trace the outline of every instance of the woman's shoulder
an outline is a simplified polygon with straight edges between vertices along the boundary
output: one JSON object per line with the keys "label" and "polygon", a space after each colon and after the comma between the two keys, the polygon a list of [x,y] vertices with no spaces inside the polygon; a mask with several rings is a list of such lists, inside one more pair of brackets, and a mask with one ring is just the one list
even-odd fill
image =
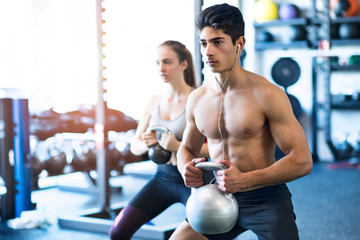
{"label": "woman's shoulder", "polygon": [[151,96],[148,102],[148,105],[156,105],[159,101],[162,95],[160,94],[155,95]]}
{"label": "woman's shoulder", "polygon": [[145,110],[145,115],[151,115],[151,114],[156,106],[157,106],[161,97],[161,94],[157,94],[159,95],[154,95],[150,97],[147,103]]}

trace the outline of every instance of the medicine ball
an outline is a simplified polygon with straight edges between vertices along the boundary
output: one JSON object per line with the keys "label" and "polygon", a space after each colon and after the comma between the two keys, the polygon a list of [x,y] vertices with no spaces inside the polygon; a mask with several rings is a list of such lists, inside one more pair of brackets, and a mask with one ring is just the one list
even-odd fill
{"label": "medicine ball", "polygon": [[306,37],[307,33],[304,27],[300,26],[291,26],[290,25],[289,30],[287,33],[287,37],[288,37],[290,41],[299,41],[306,40]]}
{"label": "medicine ball", "polygon": [[284,4],[280,6],[279,11],[279,18],[282,20],[287,20],[297,18],[300,16],[300,11],[298,7],[296,5],[292,4]]}
{"label": "medicine ball", "polygon": [[339,27],[339,35],[341,39],[353,39],[360,38],[360,28],[358,24],[359,23],[341,23]]}
{"label": "medicine ball", "polygon": [[259,42],[270,42],[274,41],[274,37],[273,36],[270,32],[266,31],[259,31],[256,35],[256,41]]}
{"label": "medicine ball", "polygon": [[255,20],[260,23],[268,21],[275,20],[279,18],[278,13],[278,8],[277,4],[273,1],[269,0],[259,0],[255,2],[254,9],[255,10],[254,15]]}
{"label": "medicine ball", "polygon": [[331,0],[330,3],[330,9],[336,17],[347,17],[354,16],[358,15],[359,7],[359,5],[357,1],[355,0]]}

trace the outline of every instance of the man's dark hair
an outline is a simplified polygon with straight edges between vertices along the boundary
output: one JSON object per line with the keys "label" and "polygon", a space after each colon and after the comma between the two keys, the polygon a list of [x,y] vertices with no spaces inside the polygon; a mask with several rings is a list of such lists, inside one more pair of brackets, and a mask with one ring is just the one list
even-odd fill
{"label": "man's dark hair", "polygon": [[195,23],[197,30],[200,31],[205,27],[209,26],[215,29],[223,29],[224,33],[230,36],[234,45],[236,41],[240,36],[244,36],[244,22],[242,14],[238,8],[227,4],[217,4],[219,5],[214,5],[207,8],[198,14],[196,18]]}

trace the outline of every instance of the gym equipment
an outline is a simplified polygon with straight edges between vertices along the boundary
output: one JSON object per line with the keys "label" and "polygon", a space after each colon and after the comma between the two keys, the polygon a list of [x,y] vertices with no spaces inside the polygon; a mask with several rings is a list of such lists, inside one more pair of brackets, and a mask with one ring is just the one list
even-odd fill
{"label": "gym equipment", "polygon": [[274,37],[273,36],[270,32],[266,31],[259,31],[256,35],[256,41],[259,42],[272,42],[274,41]]}
{"label": "gym equipment", "polygon": [[7,189],[4,181],[2,177],[0,175],[0,200],[1,198],[1,197],[7,193]]}
{"label": "gym equipment", "polygon": [[289,58],[285,57],[287,58],[281,58],[277,61],[275,63],[272,68],[271,73],[273,80],[278,84],[286,89],[288,87],[292,85],[298,81],[300,74],[300,67],[297,62],[292,59],[293,58]]}
{"label": "gym equipment", "polygon": [[341,132],[336,132],[334,135],[334,144],[338,150],[342,152],[345,155],[350,155],[353,151],[353,146],[350,144],[349,139],[349,133]]}
{"label": "gym equipment", "polygon": [[[160,146],[159,143],[156,143],[149,148],[148,153],[149,159],[153,161],[158,164],[164,164],[169,161],[171,157],[171,153]],[[151,127],[147,130],[154,131],[159,131],[165,133],[170,133],[170,130],[165,127],[159,126],[155,126]]]}
{"label": "gym equipment", "polygon": [[6,195],[2,196],[0,206],[1,204],[1,220],[6,220],[10,219],[15,218],[15,193],[14,168],[13,164],[9,164],[14,162],[13,141],[13,135],[12,104],[12,100],[8,98],[0,99],[0,174],[4,181],[6,186],[7,191]]}
{"label": "gym equipment", "polygon": [[29,156],[30,152],[29,137],[29,120],[28,99],[13,99],[13,115],[14,131],[13,143],[14,149],[14,158],[15,162],[14,167],[14,179],[16,183],[15,208],[15,216],[20,218],[22,211],[27,210],[32,210],[33,206],[31,201],[32,181],[32,173],[31,164]]}
{"label": "gym equipment", "polygon": [[278,13],[278,8],[277,4],[273,1],[269,0],[259,0],[255,2],[254,9],[255,10],[254,15],[255,21],[259,23],[265,22],[278,19],[279,18]]}
{"label": "gym equipment", "polygon": [[355,39],[360,38],[360,28],[358,24],[359,23],[343,23],[339,25],[339,35],[341,39]]}
{"label": "gym equipment", "polygon": [[[236,223],[238,216],[238,204],[232,193],[225,193],[219,190],[216,184],[208,184],[198,188],[192,188],[192,192],[186,204],[186,213],[189,223],[195,231],[205,234],[215,234],[224,233],[230,231]],[[211,162],[202,162],[195,165],[197,167],[205,171],[214,171],[226,169],[227,167],[223,164]]]}
{"label": "gym equipment", "polygon": [[[108,143],[108,132],[111,130],[106,119],[105,115],[108,110],[107,103],[105,96],[106,91],[103,87],[106,79],[103,75],[104,67],[102,60],[103,53],[102,49],[103,45],[102,39],[102,33],[103,33],[101,24],[103,23],[102,14],[104,7],[101,0],[96,0],[96,11],[98,54],[99,59],[98,64],[98,94],[95,116],[95,124],[94,128],[95,132],[96,154],[96,186],[99,205],[99,208],[94,209],[90,209],[87,213],[83,212],[70,216],[59,217],[58,222],[60,226],[74,229],[78,229],[101,232],[107,234],[110,226],[112,226],[114,222],[114,218],[113,218],[117,211],[114,209],[114,205],[110,205],[110,192],[109,179],[110,173],[107,168],[106,147]],[[168,239],[175,228],[179,225],[180,221],[173,224],[166,223],[159,226],[150,226],[146,229],[141,226],[141,231],[137,231],[133,237],[142,238],[146,237],[156,239]],[[116,125],[122,127],[121,122],[116,122]]]}
{"label": "gym equipment", "polygon": [[[183,205],[179,204],[174,204],[167,209],[148,224],[142,225],[139,230],[137,230],[133,236],[133,239],[162,240],[169,239],[172,234],[178,225],[185,219]],[[107,234],[110,228],[114,223],[114,219],[107,213],[101,213],[101,209],[97,208],[93,208],[84,211],[80,211],[76,214],[68,214],[63,216],[58,219],[59,226],[63,228],[73,229]],[[112,204],[112,209],[117,215],[125,205],[125,203],[120,203],[118,204]]]}
{"label": "gym equipment", "polygon": [[44,163],[37,158],[36,156],[32,155],[31,155],[30,159],[32,171],[33,187],[34,189],[38,189],[38,181],[40,173],[44,170]]}
{"label": "gym equipment", "polygon": [[88,170],[88,158],[83,154],[78,155],[74,149],[74,154],[71,162],[71,166],[72,166],[74,171],[84,171]]}
{"label": "gym equipment", "polygon": [[16,99],[4,98],[0,100],[0,173],[6,185],[7,194],[1,198],[1,220],[7,220],[12,218],[19,217],[22,211],[32,209],[31,194],[32,183],[31,168],[31,164],[29,156],[29,144],[28,101],[27,99]]}
{"label": "gym equipment", "polygon": [[57,175],[65,173],[63,171],[67,163],[66,158],[66,154],[60,150],[55,150],[54,152],[50,152],[49,156],[50,157],[46,159],[44,163],[45,167],[45,169],[48,173],[49,176]]}
{"label": "gym equipment", "polygon": [[290,58],[280,58],[273,66],[271,72],[272,77],[275,82],[281,86],[283,86],[291,104],[295,116],[298,120],[300,118],[303,112],[301,105],[298,99],[294,96],[288,93],[287,92],[287,88],[297,82],[300,76],[300,67],[297,62]]}
{"label": "gym equipment", "polygon": [[[30,119],[31,126],[30,133],[36,136],[41,140],[45,140],[48,138],[53,136],[57,133],[69,132],[72,133],[83,133],[87,132],[89,128],[93,128],[95,123],[95,106],[86,107],[81,105],[78,110],[76,110],[64,113],[58,113],[51,109],[41,112],[41,113],[32,115]],[[130,117],[125,115],[123,112],[112,109],[107,108],[105,115],[105,119],[107,128],[106,131],[112,130],[118,132],[126,131],[132,129],[137,129],[137,121]]]}
{"label": "gym equipment", "polygon": [[349,58],[349,65],[356,65],[360,64],[360,55],[351,55]]}
{"label": "gym equipment", "polygon": [[330,3],[330,8],[333,13],[335,16],[336,17],[345,17],[356,16],[358,13],[359,9],[359,5],[357,1],[358,0],[331,0]]}
{"label": "gym equipment", "polygon": [[303,112],[301,105],[299,101],[296,97],[292,95],[287,93],[287,95],[291,104],[294,114],[296,118],[297,119],[298,119],[302,116]]}
{"label": "gym equipment", "polygon": [[289,39],[291,41],[299,41],[306,40],[307,32],[305,28],[301,26],[291,26],[290,25],[289,30],[286,35]]}
{"label": "gym equipment", "polygon": [[300,16],[300,11],[298,7],[296,5],[292,4],[281,4],[279,8],[279,18],[282,20],[287,20],[297,18]]}
{"label": "gym equipment", "polygon": [[123,157],[121,152],[117,149],[114,143],[110,143],[107,147],[106,152],[106,156],[108,159],[108,165],[111,166],[111,169],[117,168],[119,162],[122,158]]}
{"label": "gym equipment", "polygon": [[333,39],[339,39],[339,25],[337,24],[331,24],[330,27],[330,38]]}

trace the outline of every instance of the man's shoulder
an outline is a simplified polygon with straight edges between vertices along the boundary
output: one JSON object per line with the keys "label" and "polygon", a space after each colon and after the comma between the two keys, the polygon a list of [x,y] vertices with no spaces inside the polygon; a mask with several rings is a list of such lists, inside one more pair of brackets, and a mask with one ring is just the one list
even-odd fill
{"label": "man's shoulder", "polygon": [[213,91],[211,87],[210,87],[208,83],[203,83],[203,84],[193,91],[191,92],[190,97],[193,98],[200,98],[206,95],[209,91]]}
{"label": "man's shoulder", "polygon": [[247,72],[247,75],[248,81],[251,87],[248,89],[252,89],[254,95],[259,101],[263,102],[272,101],[276,101],[282,98],[284,94],[284,90],[273,82],[269,80],[263,76],[260,75],[252,72]]}
{"label": "man's shoulder", "polygon": [[263,76],[260,75],[252,72],[248,72],[247,76],[253,88],[254,89],[258,91],[266,93],[270,93],[273,91],[277,91],[282,90],[282,88]]}

